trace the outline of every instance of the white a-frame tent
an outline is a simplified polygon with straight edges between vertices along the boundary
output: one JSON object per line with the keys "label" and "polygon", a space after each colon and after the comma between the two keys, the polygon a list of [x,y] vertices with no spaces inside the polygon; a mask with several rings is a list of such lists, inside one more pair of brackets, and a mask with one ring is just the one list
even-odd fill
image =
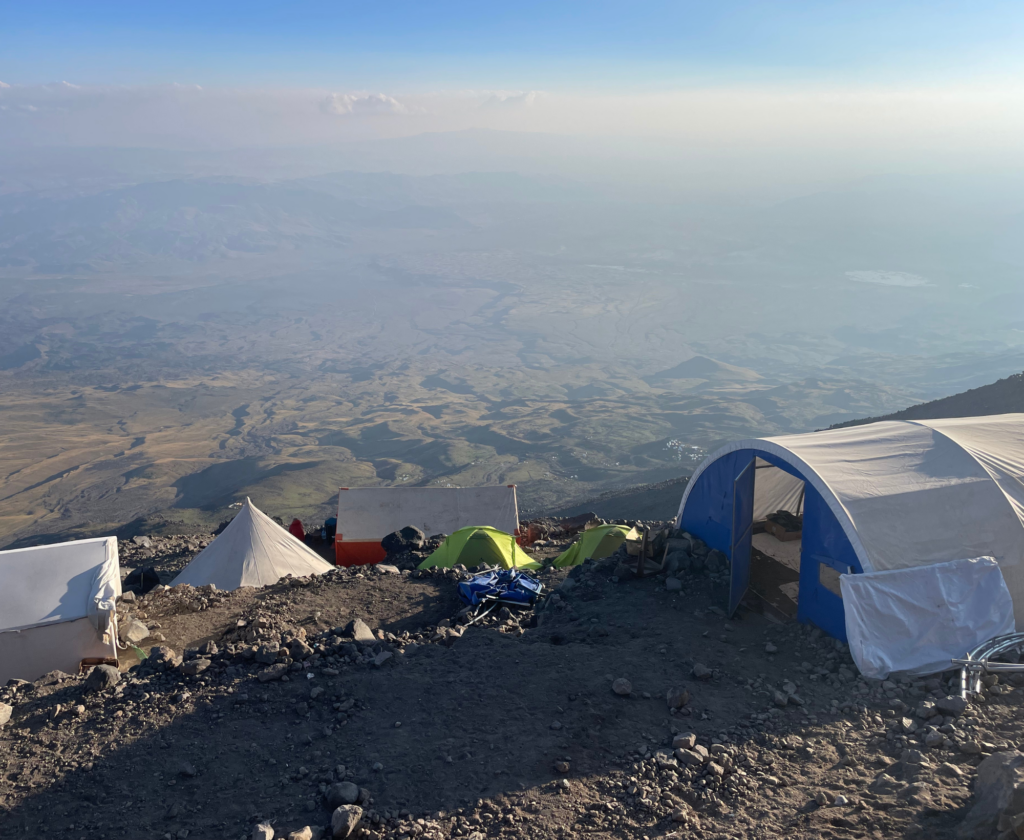
{"label": "white a-frame tent", "polygon": [[116,537],[106,537],[0,552],[0,685],[13,678],[34,680],[53,669],[76,674],[83,659],[117,659],[116,599],[121,593]]}
{"label": "white a-frame tent", "polygon": [[331,570],[333,566],[327,562],[254,506],[247,497],[241,510],[222,533],[205,549],[192,560],[173,581],[171,585],[188,584],[196,587],[211,584],[222,590],[233,590],[243,586],[265,586],[276,582],[289,574],[296,577],[320,574]]}

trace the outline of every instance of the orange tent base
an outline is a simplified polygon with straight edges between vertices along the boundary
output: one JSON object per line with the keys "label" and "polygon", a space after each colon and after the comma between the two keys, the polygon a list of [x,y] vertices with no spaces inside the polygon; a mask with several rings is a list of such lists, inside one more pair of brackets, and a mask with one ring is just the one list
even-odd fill
{"label": "orange tent base", "polygon": [[341,535],[337,535],[335,539],[335,562],[337,566],[354,566],[380,563],[385,559],[386,553],[379,541],[344,541]]}

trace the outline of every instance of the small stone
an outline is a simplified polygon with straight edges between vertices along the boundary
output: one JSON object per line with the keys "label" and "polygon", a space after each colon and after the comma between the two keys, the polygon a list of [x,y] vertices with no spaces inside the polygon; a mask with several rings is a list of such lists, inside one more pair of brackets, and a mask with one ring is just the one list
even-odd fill
{"label": "small stone", "polygon": [[814,801],[820,806],[827,806],[832,804],[832,798],[830,794],[824,791],[820,791],[814,795]]}
{"label": "small stone", "polygon": [[358,618],[350,622],[346,629],[346,633],[357,642],[364,643],[373,643],[377,641],[372,631],[365,622]]}
{"label": "small stone", "polygon": [[331,818],[331,828],[333,840],[347,840],[356,830],[363,816],[363,809],[357,805],[342,805],[335,809]]}
{"label": "small stone", "polygon": [[174,667],[180,662],[180,658],[172,648],[162,645],[156,645],[150,649],[146,662],[160,670]]}
{"label": "small stone", "polygon": [[714,672],[710,668],[699,662],[695,662],[692,671],[693,675],[696,679],[705,680],[710,680]]}
{"label": "small stone", "polygon": [[612,691],[619,696],[629,696],[632,692],[632,684],[626,678],[617,678],[612,684]]}
{"label": "small stone", "polygon": [[840,794],[835,796],[835,798],[832,804],[836,807],[840,807],[845,806],[849,804],[849,799],[844,795]]}
{"label": "small stone", "polygon": [[349,805],[354,804],[358,801],[359,795],[359,789],[357,785],[351,782],[340,782],[329,786],[325,794],[325,798],[329,808],[333,809],[343,805]]}
{"label": "small stone", "polygon": [[560,760],[554,762],[554,768],[555,772],[562,774],[566,774],[570,772],[570,764],[568,761]]}
{"label": "small stone", "polygon": [[666,697],[667,704],[670,709],[678,709],[684,707],[689,703],[690,697],[689,691],[685,688],[681,687],[676,687],[668,690]]}
{"label": "small stone", "polygon": [[936,729],[925,734],[924,741],[925,745],[930,748],[936,748],[940,746],[944,743],[945,739],[942,733],[938,732]]}
{"label": "small stone", "polygon": [[382,666],[384,663],[393,658],[393,654],[389,651],[383,651],[376,655],[373,660],[373,664],[378,667]]}
{"label": "small stone", "polygon": [[217,644],[211,640],[204,643],[199,649],[199,653],[205,656],[216,656],[219,652]]}
{"label": "small stone", "polygon": [[938,772],[942,775],[951,778],[961,778],[963,775],[962,771],[955,765],[945,761],[943,764],[939,765]]}
{"label": "small stone", "polygon": [[323,695],[324,689],[319,686],[315,686],[310,691],[310,699],[314,700]]}
{"label": "small stone", "polygon": [[696,743],[696,735],[691,732],[676,734],[672,742],[672,749],[692,749]]}
{"label": "small stone", "polygon": [[372,770],[375,772],[379,772],[383,771],[384,767],[382,763],[378,761],[372,765]]}
{"label": "small stone", "polygon": [[714,761],[710,761],[707,765],[707,769],[710,774],[714,776],[720,777],[724,776],[724,769],[721,765]]}
{"label": "small stone", "polygon": [[957,696],[948,696],[945,698],[940,698],[935,701],[935,708],[941,715],[957,717],[963,714],[969,703],[961,697]]}
{"label": "small stone", "polygon": [[289,666],[283,663],[277,663],[259,672],[257,676],[260,682],[267,682],[280,679],[287,673]]}
{"label": "small stone", "polygon": [[787,706],[789,703],[789,696],[777,690],[773,692],[773,701],[776,706],[783,707]]}
{"label": "small stone", "polygon": [[252,840],[274,840],[275,833],[273,827],[268,823],[260,823],[254,827],[251,836]]}
{"label": "small stone", "polygon": [[291,832],[287,835],[287,840],[313,840],[314,836],[313,830],[310,826],[306,826],[295,831]]}
{"label": "small stone", "polygon": [[93,692],[105,690],[111,688],[120,681],[120,673],[117,668],[109,665],[101,664],[96,666],[90,671],[85,684],[86,691]]}
{"label": "small stone", "polygon": [[197,676],[210,667],[210,660],[199,658],[184,662],[179,668],[182,674],[189,676]]}
{"label": "small stone", "polygon": [[127,591],[122,593],[120,600],[124,603],[129,603],[129,604],[137,602],[137,598],[136,594],[132,591]]}
{"label": "small stone", "polygon": [[960,742],[959,749],[961,753],[969,755],[978,755],[982,752],[981,745],[976,741],[969,740]]}
{"label": "small stone", "polygon": [[563,725],[560,721],[555,721],[550,725],[550,729],[555,730],[561,730]]}
{"label": "small stone", "polygon": [[6,725],[11,719],[13,711],[13,707],[9,704],[4,703],[0,703],[0,727]]}
{"label": "small stone", "polygon": [[778,651],[778,647],[769,641],[765,646],[765,652],[769,654],[773,654]]}
{"label": "small stone", "polygon": [[147,625],[133,618],[124,628],[121,633],[121,639],[137,645],[141,643],[150,636],[150,630]]}
{"label": "small stone", "polygon": [[675,756],[678,761],[688,766],[702,766],[704,763],[704,759],[700,754],[693,750],[689,749],[676,749]]}
{"label": "small stone", "polygon": [[197,770],[195,766],[186,760],[180,766],[178,771],[180,775],[187,778],[191,778],[197,776]]}

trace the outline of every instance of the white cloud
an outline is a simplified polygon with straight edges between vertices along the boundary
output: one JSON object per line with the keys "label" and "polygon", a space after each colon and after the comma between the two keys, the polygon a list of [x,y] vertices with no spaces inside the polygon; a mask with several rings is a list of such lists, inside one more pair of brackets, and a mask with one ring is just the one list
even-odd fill
{"label": "white cloud", "polygon": [[508,108],[529,107],[534,105],[539,95],[539,91],[515,92],[511,92],[504,91],[491,93],[480,105],[481,108]]}
{"label": "white cloud", "polygon": [[902,287],[920,287],[932,285],[923,277],[908,272],[879,270],[862,270],[858,271],[846,271],[846,277],[855,282]]}
{"label": "white cloud", "polygon": [[1,81],[0,82],[0,89],[9,88],[10,88],[10,85]]}
{"label": "white cloud", "polygon": [[354,94],[349,93],[343,94],[332,93],[323,100],[321,108],[324,112],[337,115],[353,115],[357,116],[387,114],[407,114],[413,112],[409,107],[390,96],[380,93]]}

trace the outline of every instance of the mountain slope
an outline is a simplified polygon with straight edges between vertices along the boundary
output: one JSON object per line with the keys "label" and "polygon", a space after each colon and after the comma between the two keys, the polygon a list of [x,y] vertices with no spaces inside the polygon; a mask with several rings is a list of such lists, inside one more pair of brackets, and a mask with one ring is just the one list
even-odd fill
{"label": "mountain slope", "polygon": [[965,392],[914,406],[889,415],[846,422],[835,425],[829,428],[840,428],[865,424],[885,420],[913,420],[979,416],[1024,412],[1024,371],[988,385],[969,390]]}

